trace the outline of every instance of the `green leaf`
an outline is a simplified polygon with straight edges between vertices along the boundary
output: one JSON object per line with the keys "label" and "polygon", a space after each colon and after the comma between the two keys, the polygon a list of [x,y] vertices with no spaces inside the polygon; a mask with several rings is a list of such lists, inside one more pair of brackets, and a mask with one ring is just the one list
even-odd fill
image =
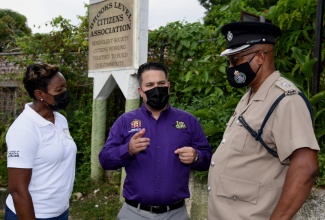
{"label": "green leaf", "polygon": [[204,71],[205,84],[207,81],[208,83],[209,75],[208,71]]}
{"label": "green leaf", "polygon": [[185,82],[188,82],[192,75],[192,71],[191,71],[187,72],[187,74],[185,76]]}
{"label": "green leaf", "polygon": [[221,10],[219,11],[224,11],[228,9],[229,7],[229,5],[225,5],[219,9]]}
{"label": "green leaf", "polygon": [[229,99],[225,104],[218,108],[219,109],[223,109],[232,108],[236,107],[240,99],[241,98],[232,97],[234,98]]}
{"label": "green leaf", "polygon": [[306,61],[306,56],[303,55],[300,49],[299,49],[295,47],[291,48],[291,49],[293,53],[293,56],[297,59],[300,64],[303,65]]}
{"label": "green leaf", "polygon": [[315,132],[316,137],[319,138],[325,135],[325,127],[320,127],[322,128],[317,129]]}
{"label": "green leaf", "polygon": [[193,86],[190,86],[182,90],[183,93],[191,91],[196,88],[194,87],[196,86],[191,85]]}
{"label": "green leaf", "polygon": [[203,127],[203,130],[206,136],[211,136],[216,134],[219,133],[223,134],[222,133],[224,132],[224,128],[220,128],[215,126],[216,125],[210,125]]}
{"label": "green leaf", "polygon": [[211,91],[212,87],[210,86],[211,87],[207,87],[205,90],[205,95],[206,95]]}
{"label": "green leaf", "polygon": [[211,117],[211,115],[208,109],[201,109],[197,111],[191,112],[194,116],[199,117],[205,119],[210,119]]}
{"label": "green leaf", "polygon": [[303,64],[301,68],[302,71],[306,77],[307,80],[310,80],[312,78],[313,74],[313,68],[317,60],[318,59],[314,58],[310,60]]}
{"label": "green leaf", "polygon": [[190,41],[183,40],[182,39],[181,44],[188,48],[190,48]]}
{"label": "green leaf", "polygon": [[322,91],[316,94],[312,97],[309,99],[309,100],[311,104],[311,105],[315,105],[320,101],[324,100],[325,98],[325,90],[323,91]]}
{"label": "green leaf", "polygon": [[324,113],[325,113],[325,108],[317,112],[316,113],[314,119],[315,122],[318,118],[319,117]]}

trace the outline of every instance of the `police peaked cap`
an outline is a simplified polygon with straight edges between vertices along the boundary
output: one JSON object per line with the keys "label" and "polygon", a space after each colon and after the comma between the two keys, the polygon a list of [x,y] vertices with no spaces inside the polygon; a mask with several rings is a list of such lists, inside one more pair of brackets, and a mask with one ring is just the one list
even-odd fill
{"label": "police peaked cap", "polygon": [[227,49],[220,54],[220,56],[226,56],[234,54],[239,53],[248,49],[256,44],[275,44],[275,38],[279,36],[281,32],[280,28],[270,23],[262,22],[255,22],[244,21],[240,22],[236,22],[224,25],[221,29],[221,33],[226,37],[227,45]]}

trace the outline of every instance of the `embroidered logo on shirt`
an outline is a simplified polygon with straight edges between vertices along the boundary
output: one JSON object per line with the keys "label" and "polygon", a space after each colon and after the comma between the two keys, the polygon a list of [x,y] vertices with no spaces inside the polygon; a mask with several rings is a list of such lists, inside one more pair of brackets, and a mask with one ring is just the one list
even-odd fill
{"label": "embroidered logo on shirt", "polygon": [[136,132],[141,130],[142,123],[141,120],[137,119],[135,119],[130,123],[131,125],[131,130],[128,132]]}
{"label": "embroidered logo on shirt", "polygon": [[184,122],[180,121],[176,121],[176,123],[175,128],[180,129],[186,129],[186,126]]}
{"label": "embroidered logo on shirt", "polygon": [[18,151],[12,150],[14,151],[9,151],[7,154],[7,158],[14,157],[19,157],[19,151]]}

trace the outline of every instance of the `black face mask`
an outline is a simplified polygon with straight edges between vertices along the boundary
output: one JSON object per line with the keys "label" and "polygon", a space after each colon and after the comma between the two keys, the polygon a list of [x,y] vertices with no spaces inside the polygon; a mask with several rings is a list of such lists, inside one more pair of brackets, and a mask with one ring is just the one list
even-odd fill
{"label": "black face mask", "polygon": [[227,68],[227,79],[230,85],[236,88],[241,88],[247,86],[253,81],[261,66],[261,64],[256,72],[256,73],[252,70],[249,64],[251,61],[255,56],[254,54],[254,57],[248,62],[243,63],[237,66]]}
{"label": "black face mask", "polygon": [[[54,111],[63,110],[65,110],[69,103],[70,99],[69,93],[66,91],[65,91],[61,93],[53,96],[54,98],[55,104],[50,104],[44,100],[43,101],[47,103],[50,108]],[[53,95],[47,94],[51,96]]]}
{"label": "black face mask", "polygon": [[167,104],[169,99],[168,88],[169,87],[155,87],[151,89],[144,92],[146,95],[147,99],[146,104],[147,102],[148,106],[155,110],[160,110],[164,108]]}

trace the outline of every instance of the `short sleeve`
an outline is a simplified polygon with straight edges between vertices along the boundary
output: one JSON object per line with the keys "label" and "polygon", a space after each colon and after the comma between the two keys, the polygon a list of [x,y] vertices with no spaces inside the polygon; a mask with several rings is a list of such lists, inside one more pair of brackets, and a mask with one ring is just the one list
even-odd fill
{"label": "short sleeve", "polygon": [[284,161],[297,149],[306,147],[315,150],[319,150],[319,146],[315,136],[309,111],[305,102],[301,96],[297,95],[292,95],[284,98],[279,104],[277,108],[273,126],[272,130],[277,148],[280,161]]}
{"label": "short sleeve", "polygon": [[7,149],[7,167],[16,168],[33,168],[33,164],[39,148],[40,144],[39,139],[35,133],[23,128],[19,128],[10,128],[7,133],[6,137]]}

